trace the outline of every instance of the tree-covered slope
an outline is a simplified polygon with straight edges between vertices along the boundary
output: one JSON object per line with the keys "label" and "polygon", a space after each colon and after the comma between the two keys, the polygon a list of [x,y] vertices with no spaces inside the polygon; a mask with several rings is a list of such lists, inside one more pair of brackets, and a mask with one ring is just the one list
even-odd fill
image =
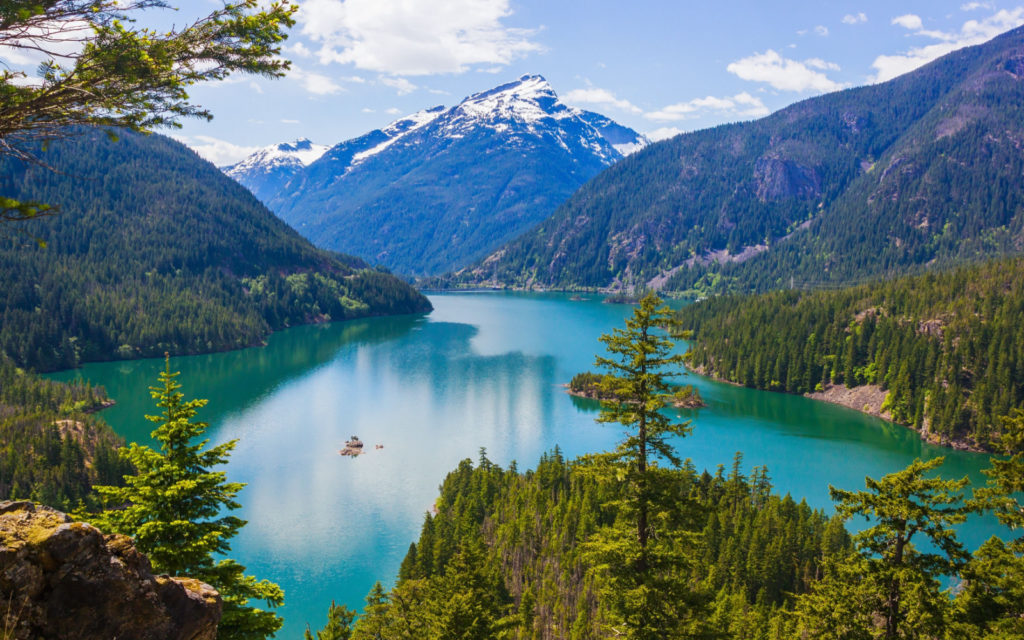
{"label": "tree-covered slope", "polygon": [[300,323],[374,315],[428,311],[430,302],[406,284],[358,260],[316,249],[261,205],[250,193],[179,143],[164,137],[125,134],[114,143],[97,130],[53,143],[42,156],[54,170],[5,161],[0,168],[0,193],[21,200],[36,200],[59,206],[60,214],[5,227],[0,238],[0,350],[20,365],[42,370],[72,367],[83,361],[214,351],[258,344],[270,331]]}
{"label": "tree-covered slope", "polygon": [[665,285],[671,289],[767,289],[784,285],[847,282],[881,274],[903,272],[919,266],[1003,254],[1021,249],[1024,220],[1024,28],[1011,31],[985,44],[956,51],[913,72],[881,84],[847,90],[803,101],[762,119],[695,132],[655,144],[612,166],[582,187],[545,222],[454,278],[455,283],[552,286]]}
{"label": "tree-covered slope", "polygon": [[103,389],[80,383],[64,384],[45,380],[16,367],[10,359],[0,354],[0,499],[28,499],[66,510],[73,508],[82,500],[90,500],[91,486],[97,483],[120,483],[122,475],[131,471],[131,466],[119,459],[116,450],[123,443],[105,422],[91,414],[109,402]]}
{"label": "tree-covered slope", "polygon": [[694,331],[688,357],[694,367],[748,387],[803,394],[823,390],[832,385],[877,385],[888,393],[883,407],[896,422],[913,427],[930,439],[988,448],[1002,429],[1003,418],[1024,405],[1024,259],[1013,259],[942,273],[933,273],[832,291],[782,291],[753,296],[732,295],[712,298],[684,307],[679,313],[683,328]]}
{"label": "tree-covered slope", "polygon": [[[390,638],[505,637],[511,640],[595,639],[620,636],[624,630],[611,631],[605,616],[609,600],[622,594],[595,572],[587,553],[597,533],[632,515],[622,508],[622,484],[597,482],[586,461],[566,461],[557,451],[542,458],[535,471],[503,470],[483,457],[476,467],[467,459],[443,481],[435,513],[427,515],[418,541],[412,545],[402,565],[396,587],[388,594],[376,589],[367,598],[368,605],[356,625],[353,639]],[[842,522],[787,496],[772,495],[767,470],[756,467],[750,477],[743,475],[739,455],[731,473],[698,473],[691,467],[664,472],[658,489],[688,507],[686,519],[677,525],[695,534],[694,543],[686,552],[684,576],[694,610],[707,614],[699,624],[709,634],[679,637],[780,638],[793,630],[792,611],[795,598],[809,589],[828,561],[849,553],[852,544]]]}

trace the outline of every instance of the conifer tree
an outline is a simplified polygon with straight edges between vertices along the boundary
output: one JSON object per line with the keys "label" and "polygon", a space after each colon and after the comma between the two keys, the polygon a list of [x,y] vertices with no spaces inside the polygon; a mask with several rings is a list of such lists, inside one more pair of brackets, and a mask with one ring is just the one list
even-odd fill
{"label": "conifer tree", "polygon": [[135,547],[149,557],[156,572],[196,578],[216,588],[223,598],[223,614],[218,630],[219,640],[257,640],[272,635],[282,626],[282,619],[272,611],[251,606],[250,602],[263,601],[269,608],[283,604],[283,592],[276,584],[244,574],[245,567],[228,558],[214,559],[230,552],[230,541],[247,522],[229,513],[241,506],[235,499],[245,484],[228,482],[224,472],[212,469],[226,463],[237,442],[233,440],[208,448],[209,439],[197,440],[205,434],[209,424],[192,420],[207,400],[185,400],[176,373],[171,373],[168,357],[158,385],[149,389],[162,413],[145,417],[158,425],[151,436],[160,443],[160,451],[135,443],[119,451],[137,470],[135,475],[125,476],[125,487],[101,486],[94,487],[110,508],[89,519],[102,530],[134,537]]}
{"label": "conifer tree", "polygon": [[621,516],[619,523],[598,533],[588,544],[588,554],[598,571],[607,576],[602,594],[611,611],[614,634],[637,639],[659,639],[700,635],[700,599],[687,582],[685,568],[688,561],[684,549],[692,548],[693,534],[686,531],[685,497],[671,491],[668,469],[657,466],[661,460],[676,468],[682,464],[669,438],[685,436],[692,430],[689,422],[674,422],[664,411],[672,395],[668,380],[679,373],[671,369],[682,366],[683,356],[672,353],[674,344],[663,332],[673,321],[672,311],[652,292],[640,300],[626,326],[600,338],[610,355],[596,357],[596,364],[607,372],[600,382],[602,409],[597,422],[620,424],[629,431],[613,452],[592,457],[591,472],[622,483],[621,499],[615,503]]}
{"label": "conifer tree", "polygon": [[989,476],[988,486],[976,493],[982,507],[992,509],[1002,523],[1017,533],[1017,538],[1011,542],[1011,548],[1018,553],[1024,554],[1024,505],[1019,498],[1024,491],[1024,411],[1017,409],[1009,416],[1003,419],[1001,433],[993,440],[1001,452],[1011,457],[1003,459],[993,457],[991,461],[992,467],[984,472]]}
{"label": "conifer tree", "polygon": [[999,435],[993,439],[994,445],[1010,458],[992,457],[992,467],[984,472],[989,476],[989,485],[975,492],[974,505],[980,509],[993,511],[999,520],[1018,536],[1007,544],[993,536],[975,552],[963,576],[963,587],[956,600],[958,616],[957,629],[963,637],[995,638],[1024,637],[1024,536],[1021,531],[1024,526],[1024,505],[1019,498],[1024,489],[1024,412],[1017,410],[1003,419]]}
{"label": "conifer tree", "polygon": [[328,611],[328,622],[324,628],[316,632],[315,639],[307,624],[303,640],[349,640],[352,634],[352,622],[357,612],[349,609],[344,605],[337,605],[333,600]]}
{"label": "conifer tree", "polygon": [[[825,578],[800,603],[801,631],[807,638],[883,638],[887,640],[940,636],[946,627],[950,612],[949,596],[940,591],[939,577],[954,575],[966,565],[967,555],[952,527],[965,520],[970,507],[963,505],[962,491],[969,479],[951,480],[925,477],[943,463],[943,457],[925,462],[916,460],[904,470],[884,476],[881,480],[866,478],[866,491],[851,492],[829,487],[839,518],[860,516],[876,524],[853,536],[857,552],[837,563]],[[937,552],[923,551],[918,546],[933,547]]]}

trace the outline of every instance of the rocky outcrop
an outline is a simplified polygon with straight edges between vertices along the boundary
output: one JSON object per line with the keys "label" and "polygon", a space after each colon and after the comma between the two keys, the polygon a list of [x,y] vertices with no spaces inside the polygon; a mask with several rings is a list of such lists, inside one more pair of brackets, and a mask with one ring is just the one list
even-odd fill
{"label": "rocky outcrop", "polygon": [[215,640],[221,613],[221,598],[212,587],[193,579],[153,575],[148,559],[135,549],[128,536],[105,535],[93,526],[71,520],[68,516],[55,510],[28,502],[2,501],[0,505],[0,596],[5,611],[2,636],[5,640],[111,640]]}
{"label": "rocky outcrop", "polygon": [[364,443],[359,440],[357,436],[353,436],[350,440],[345,443],[345,447],[338,453],[343,456],[357,456],[364,453]]}

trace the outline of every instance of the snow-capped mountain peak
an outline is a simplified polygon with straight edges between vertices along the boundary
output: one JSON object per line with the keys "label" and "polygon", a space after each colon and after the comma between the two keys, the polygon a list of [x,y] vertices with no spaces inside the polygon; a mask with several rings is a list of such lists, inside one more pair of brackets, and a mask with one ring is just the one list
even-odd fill
{"label": "snow-capped mountain peak", "polygon": [[546,79],[539,75],[524,75],[516,81],[498,86],[492,89],[469,96],[452,110],[458,114],[478,120],[510,120],[532,124],[547,118],[560,119],[571,115],[571,110],[559,101],[556,93]]}
{"label": "snow-capped mountain peak", "polygon": [[280,145],[242,163],[265,167],[271,159],[287,156],[292,165],[279,164],[280,172],[239,176],[233,169],[228,171],[303,235],[323,247],[347,252],[407,274],[435,273],[462,266],[542,220],[584,182],[647,142],[642,135],[604,116],[564,104],[544,76],[525,75],[515,80],[471,95],[451,107],[438,106],[407,115],[357,137],[336,144],[308,166],[301,166],[295,157],[300,143]]}
{"label": "snow-capped mountain peak", "polygon": [[312,143],[309,139],[300,139],[295,141],[267,146],[258,150],[237,164],[224,168],[225,173],[233,177],[233,173],[248,172],[262,168],[265,170],[272,167],[284,164],[289,165],[297,164],[301,166],[307,166],[319,158],[329,147]]}
{"label": "snow-capped mountain peak", "polygon": [[321,157],[330,147],[313,143],[308,139],[301,139],[291,142],[281,143],[261,148],[236,164],[222,168],[224,173],[250,188],[257,197],[264,201],[286,183],[293,176],[301,170]]}

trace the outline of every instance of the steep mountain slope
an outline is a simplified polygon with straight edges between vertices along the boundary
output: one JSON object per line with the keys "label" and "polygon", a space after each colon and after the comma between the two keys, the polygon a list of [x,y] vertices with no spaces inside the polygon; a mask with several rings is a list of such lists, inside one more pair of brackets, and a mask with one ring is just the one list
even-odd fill
{"label": "steep mountain slope", "polygon": [[600,115],[565,106],[542,76],[525,76],[514,82],[471,96],[452,108],[435,107],[397,121],[385,128],[337,145],[296,176],[269,202],[272,209],[318,246],[344,251],[404,273],[436,273],[466,264],[540,221],[585,181],[647,142],[642,136]]}
{"label": "steep mountain slope", "polygon": [[238,163],[222,168],[223,172],[237,181],[251,191],[261,201],[266,202],[284,186],[291,178],[326,152],[328,146],[315,144],[307,139],[302,139],[289,143],[282,143],[265,147],[257,151]]}
{"label": "steep mountain slope", "polygon": [[[84,361],[211,351],[257,344],[272,330],[299,323],[381,314],[429,311],[429,302],[404,282],[369,268],[360,260],[316,249],[274,216],[247,191],[182,145],[165,137],[123,134],[119,142],[110,142],[102,132],[92,131],[54,144],[42,156],[57,172],[7,161],[0,164],[0,193],[23,200],[37,200],[61,206],[60,215],[34,220],[0,236],[0,349],[19,365],[43,370],[70,367]],[[46,242],[43,249],[32,238]]]}
{"label": "steep mountain slope", "polygon": [[458,276],[456,282],[551,286],[665,285],[678,290],[735,288],[740,290],[844,282],[936,264],[1018,251],[1024,219],[1024,29],[1017,29],[979,46],[961,50],[889,82],[830,94],[798,103],[758,121],[728,125],[684,135],[651,146],[607,170],[576,192],[550,219]]}

